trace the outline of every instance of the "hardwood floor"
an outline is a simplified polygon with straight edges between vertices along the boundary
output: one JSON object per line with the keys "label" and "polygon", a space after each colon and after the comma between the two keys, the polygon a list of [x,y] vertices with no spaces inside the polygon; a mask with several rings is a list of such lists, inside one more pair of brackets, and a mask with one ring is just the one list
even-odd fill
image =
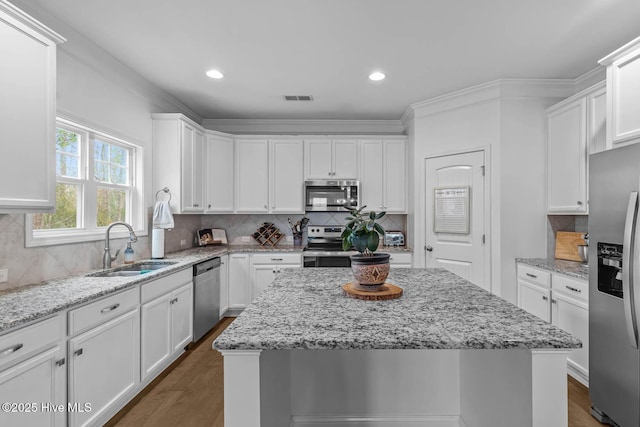
{"label": "hardwood floor", "polygon": [[[107,423],[107,427],[149,426],[160,427],[195,426],[223,427],[223,369],[222,356],[211,347],[213,341],[235,318],[224,318],[216,327],[195,346],[191,348],[167,370],[157,378],[132,401]],[[590,402],[587,388],[572,378],[568,377],[568,396],[569,427],[599,427],[604,426],[589,414]]]}

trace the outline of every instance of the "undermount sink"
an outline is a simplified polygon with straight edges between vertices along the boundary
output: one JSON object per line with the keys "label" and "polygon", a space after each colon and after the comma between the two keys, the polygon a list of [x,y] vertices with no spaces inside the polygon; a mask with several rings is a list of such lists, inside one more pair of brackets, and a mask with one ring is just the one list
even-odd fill
{"label": "undermount sink", "polygon": [[89,274],[89,276],[98,277],[130,277],[148,273],[155,270],[166,268],[177,263],[175,262],[163,262],[146,262],[134,264],[116,268],[116,269]]}

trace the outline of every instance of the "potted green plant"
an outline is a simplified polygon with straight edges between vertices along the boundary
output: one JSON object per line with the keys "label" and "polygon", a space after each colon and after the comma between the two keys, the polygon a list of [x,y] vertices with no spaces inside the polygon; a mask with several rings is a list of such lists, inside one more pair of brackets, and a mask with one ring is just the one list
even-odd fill
{"label": "potted green plant", "polygon": [[363,214],[366,205],[358,209],[350,207],[345,207],[349,212],[345,228],[341,236],[343,250],[347,251],[353,248],[360,253],[350,256],[352,269],[354,276],[354,284],[357,289],[369,291],[379,291],[384,284],[389,272],[389,253],[376,253],[379,243],[380,235],[384,234],[385,230],[377,221],[387,213],[371,211]]}

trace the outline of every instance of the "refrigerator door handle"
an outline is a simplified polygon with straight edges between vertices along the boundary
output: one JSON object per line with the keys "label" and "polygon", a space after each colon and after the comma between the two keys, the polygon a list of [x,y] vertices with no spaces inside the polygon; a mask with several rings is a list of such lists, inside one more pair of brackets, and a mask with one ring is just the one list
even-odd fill
{"label": "refrigerator door handle", "polygon": [[635,255],[635,245],[638,241],[636,234],[638,231],[637,223],[638,205],[638,192],[630,192],[630,194],[625,222],[623,249],[622,274],[623,299],[624,313],[626,326],[629,342],[633,348],[638,348],[637,329],[635,315],[632,309],[633,303],[633,298],[632,291],[634,284],[634,279],[640,281],[637,270],[640,266],[634,261]]}

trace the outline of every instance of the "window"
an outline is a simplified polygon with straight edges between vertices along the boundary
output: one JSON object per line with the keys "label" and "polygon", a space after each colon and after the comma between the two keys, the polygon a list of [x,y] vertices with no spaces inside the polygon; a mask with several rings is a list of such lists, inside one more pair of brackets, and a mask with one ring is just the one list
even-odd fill
{"label": "window", "polygon": [[[142,187],[140,177],[141,163],[141,148],[122,140],[70,122],[62,119],[58,119],[56,131],[56,212],[27,215],[26,240],[28,246],[38,246],[54,244],[99,240],[104,238],[105,228],[114,221],[124,221],[129,223],[144,236],[146,230],[142,209]],[[113,237],[118,237],[119,232],[128,235],[125,231],[113,229]]]}

